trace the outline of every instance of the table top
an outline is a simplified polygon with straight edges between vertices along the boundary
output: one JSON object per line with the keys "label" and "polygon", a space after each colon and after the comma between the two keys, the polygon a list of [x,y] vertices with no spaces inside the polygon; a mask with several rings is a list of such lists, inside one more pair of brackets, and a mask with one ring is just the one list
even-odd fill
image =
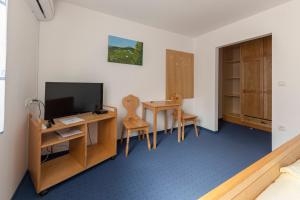
{"label": "table top", "polygon": [[143,105],[150,107],[156,108],[167,107],[180,106],[180,103],[177,103],[173,101],[149,101],[147,102],[143,102],[142,101]]}

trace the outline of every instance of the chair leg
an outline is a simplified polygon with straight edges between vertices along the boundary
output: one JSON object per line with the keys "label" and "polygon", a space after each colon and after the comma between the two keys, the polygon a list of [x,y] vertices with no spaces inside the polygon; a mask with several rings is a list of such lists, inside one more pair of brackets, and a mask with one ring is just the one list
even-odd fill
{"label": "chair leg", "polygon": [[124,132],[126,131],[124,126],[122,126],[121,135],[121,145],[123,142]]}
{"label": "chair leg", "polygon": [[128,156],[129,146],[130,134],[130,130],[127,130],[127,136],[126,145],[125,156],[127,157]]}
{"label": "chair leg", "polygon": [[145,131],[143,129],[141,132],[141,137],[143,141],[145,138]]}
{"label": "chair leg", "polygon": [[171,130],[170,134],[174,133],[173,132],[173,129],[175,125],[175,120],[173,118],[171,126]]}
{"label": "chair leg", "polygon": [[198,129],[196,124],[196,120],[194,120],[194,123],[195,133],[197,137],[199,136]]}
{"label": "chair leg", "polygon": [[168,113],[166,109],[164,112],[164,129],[165,127],[164,133],[167,134],[168,130]]}
{"label": "chair leg", "polygon": [[182,136],[182,141],[184,141],[185,137],[185,124],[183,120],[182,125],[182,134],[181,132]]}
{"label": "chair leg", "polygon": [[139,142],[141,139],[141,133],[142,132],[138,131],[138,138]]}
{"label": "chair leg", "polygon": [[150,140],[149,133],[149,129],[148,127],[145,131],[145,132],[147,139],[148,150],[150,151],[151,149]]}

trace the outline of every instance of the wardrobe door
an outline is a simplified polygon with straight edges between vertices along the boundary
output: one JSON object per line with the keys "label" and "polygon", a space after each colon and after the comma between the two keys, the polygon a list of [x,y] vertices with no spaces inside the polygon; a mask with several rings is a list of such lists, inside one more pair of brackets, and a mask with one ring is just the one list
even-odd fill
{"label": "wardrobe door", "polygon": [[264,105],[264,119],[271,120],[272,120],[272,36],[270,36],[263,39],[264,58],[263,77],[264,82],[263,83],[263,87]]}
{"label": "wardrobe door", "polygon": [[263,87],[263,67],[264,63],[263,54],[263,39],[257,39],[257,40],[246,42],[241,45],[241,72],[242,80],[241,78],[242,96],[242,114],[248,116],[258,118],[264,118],[264,104],[263,91],[262,93]]}

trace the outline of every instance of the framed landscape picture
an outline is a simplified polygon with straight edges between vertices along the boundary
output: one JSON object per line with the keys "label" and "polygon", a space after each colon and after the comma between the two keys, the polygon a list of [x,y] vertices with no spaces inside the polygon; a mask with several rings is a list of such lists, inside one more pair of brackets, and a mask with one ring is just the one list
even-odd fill
{"label": "framed landscape picture", "polygon": [[109,35],[108,42],[108,62],[137,65],[143,65],[143,43],[138,41],[131,40],[118,37]]}

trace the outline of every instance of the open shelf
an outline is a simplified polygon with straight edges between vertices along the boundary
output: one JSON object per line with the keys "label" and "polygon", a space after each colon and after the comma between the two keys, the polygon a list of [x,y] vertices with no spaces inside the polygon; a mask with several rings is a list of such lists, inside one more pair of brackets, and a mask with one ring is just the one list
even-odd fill
{"label": "open shelf", "polygon": [[62,180],[64,180],[73,176],[79,172],[84,170],[84,168],[74,157],[69,154],[68,154],[41,164],[41,190],[43,190],[58,183]]}
{"label": "open shelf", "polygon": [[87,168],[91,167],[111,157],[113,152],[111,147],[106,147],[105,145],[101,144],[96,144],[88,146],[87,151]]}
{"label": "open shelf", "polygon": [[68,141],[78,138],[86,136],[85,135],[85,133],[82,133],[67,137],[66,138],[62,137],[55,132],[50,132],[52,133],[43,134],[42,137],[42,141],[41,148],[43,148],[55,145],[56,144],[62,143]]}

